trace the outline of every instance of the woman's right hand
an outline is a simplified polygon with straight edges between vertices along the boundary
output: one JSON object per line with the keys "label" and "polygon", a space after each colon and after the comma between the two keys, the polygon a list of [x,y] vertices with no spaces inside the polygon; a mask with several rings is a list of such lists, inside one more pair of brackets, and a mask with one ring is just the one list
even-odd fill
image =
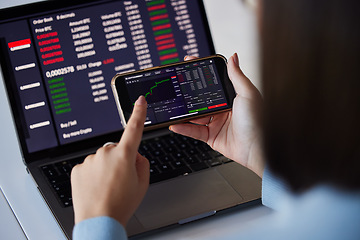
{"label": "woman's right hand", "polygon": [[[240,68],[237,55],[236,53],[228,59],[228,73],[237,94],[234,100],[232,111],[196,119],[190,122],[196,124],[180,124],[169,126],[173,132],[188,136],[205,142],[211,147],[225,156],[239,163],[253,171],[261,177],[264,169],[264,163],[262,155],[257,123],[253,118],[253,107],[261,107],[262,97],[257,89],[243,73]],[[188,57],[184,60],[194,59],[196,57]]]}

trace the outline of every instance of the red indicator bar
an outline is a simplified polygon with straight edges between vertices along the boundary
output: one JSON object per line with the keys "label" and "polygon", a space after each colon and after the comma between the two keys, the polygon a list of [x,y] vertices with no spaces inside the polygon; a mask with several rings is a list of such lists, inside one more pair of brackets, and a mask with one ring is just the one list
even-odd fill
{"label": "red indicator bar", "polygon": [[172,43],[174,42],[174,39],[166,39],[168,40],[164,40],[156,42],[156,44],[157,46],[165,44]]}
{"label": "red indicator bar", "polygon": [[175,43],[172,44],[164,45],[157,48],[158,51],[170,48],[174,48],[175,47]]}
{"label": "red indicator bar", "polygon": [[54,45],[46,47],[40,48],[40,52],[45,52],[54,50],[59,49],[62,47],[58,44],[57,44],[55,45]]}
{"label": "red indicator bar", "polygon": [[170,54],[162,56],[160,58],[161,61],[169,59],[178,57],[178,53],[172,53],[174,54]]}
{"label": "red indicator bar", "polygon": [[60,41],[59,40],[58,38],[53,38],[55,39],[51,39],[42,41],[39,42],[39,46],[47,45],[52,43],[56,43]]}
{"label": "red indicator bar", "polygon": [[62,62],[64,61],[64,58],[62,57],[59,58],[51,59],[44,61],[43,62],[44,65],[55,64],[53,63]]}
{"label": "red indicator bar", "polygon": [[42,34],[37,36],[37,38],[38,40],[46,38],[53,37],[57,36],[59,34],[56,32],[49,32],[51,33]]}
{"label": "red indicator bar", "polygon": [[219,104],[211,106],[208,107],[208,109],[218,108],[219,107],[225,106],[228,104],[226,103],[222,103],[224,104]]}
{"label": "red indicator bar", "polygon": [[162,35],[155,37],[155,41],[164,40],[162,39],[172,38],[173,36],[173,34],[164,34],[166,35]]}
{"label": "red indicator bar", "polygon": [[19,46],[26,45],[31,43],[31,40],[29,39],[26,39],[22,40],[11,42],[8,43],[8,47],[11,48],[17,47]]}
{"label": "red indicator bar", "polygon": [[167,18],[169,17],[168,14],[161,14],[163,15],[159,15],[151,17],[150,16],[150,21],[154,21]]}
{"label": "red indicator bar", "polygon": [[55,51],[57,52],[46,53],[48,54],[43,54],[42,57],[44,59],[56,56],[62,55],[64,53],[61,51]]}
{"label": "red indicator bar", "polygon": [[153,7],[148,7],[148,11],[152,11],[161,9],[165,8],[165,4],[160,4],[162,5],[151,6]]}
{"label": "red indicator bar", "polygon": [[114,58],[111,58],[104,60],[102,62],[105,66],[105,64],[109,64],[114,62]]}
{"label": "red indicator bar", "polygon": [[161,30],[162,29],[170,28],[172,26],[169,24],[163,24],[165,25],[161,25],[153,27],[153,31]]}

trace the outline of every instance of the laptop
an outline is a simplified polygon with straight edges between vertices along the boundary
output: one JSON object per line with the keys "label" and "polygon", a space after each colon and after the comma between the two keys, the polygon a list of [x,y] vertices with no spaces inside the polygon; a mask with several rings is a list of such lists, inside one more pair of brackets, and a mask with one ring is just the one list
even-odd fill
{"label": "laptop", "polygon": [[[214,48],[202,0],[164,0],[142,1],[118,0],[73,0],[69,1],[47,1],[0,10],[0,58],[3,77],[22,153],[24,163],[66,237],[71,239],[74,224],[70,180],[69,176],[73,166],[82,162],[87,155],[93,153],[106,142],[119,140],[123,130],[109,82],[115,74],[181,61],[186,54],[201,57],[215,54]],[[167,129],[158,129],[145,133],[138,151],[149,159],[151,172],[149,189],[143,201],[126,228],[129,236],[134,237],[165,227],[185,224],[198,219],[211,216],[237,206],[246,206],[258,203],[261,195],[261,180],[257,175],[218,153],[202,142],[172,133]],[[195,77],[196,73],[189,73],[189,77]]]}

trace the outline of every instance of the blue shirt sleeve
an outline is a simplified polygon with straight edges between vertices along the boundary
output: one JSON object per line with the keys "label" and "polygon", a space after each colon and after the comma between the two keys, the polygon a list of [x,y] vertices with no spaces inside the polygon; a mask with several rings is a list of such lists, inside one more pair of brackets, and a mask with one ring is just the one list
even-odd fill
{"label": "blue shirt sleeve", "polygon": [[84,220],[76,224],[73,230],[73,240],[97,240],[101,239],[112,240],[126,240],[127,236],[126,232],[123,226],[119,222],[114,219],[110,217],[104,216],[100,216],[102,217],[97,217]]}
{"label": "blue shirt sleeve", "polygon": [[275,210],[280,210],[281,208],[280,204],[284,198],[288,197],[291,193],[291,189],[290,188],[283,180],[276,176],[272,174],[268,168],[266,167],[263,174],[262,183],[262,201],[263,205],[264,205]]}

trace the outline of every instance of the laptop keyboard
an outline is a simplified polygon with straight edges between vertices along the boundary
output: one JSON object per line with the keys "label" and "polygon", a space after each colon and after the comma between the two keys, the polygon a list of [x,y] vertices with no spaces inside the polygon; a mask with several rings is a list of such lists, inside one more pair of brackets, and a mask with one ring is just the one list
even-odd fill
{"label": "laptop keyboard", "polygon": [[[232,161],[213,150],[204,142],[176,134],[171,133],[171,134],[148,140],[142,141],[139,148],[139,153],[146,157],[150,163],[150,182],[151,184],[191,173],[230,162]],[[86,156],[67,161],[64,161],[53,164],[47,165],[41,167],[42,171],[49,181],[58,198],[64,207],[72,206],[72,202],[70,178],[71,169],[77,164],[82,163]]]}
{"label": "laptop keyboard", "polygon": [[86,156],[81,157],[68,161],[64,161],[53,164],[47,165],[41,167],[42,171],[49,181],[49,182],[56,194],[59,200],[60,200],[64,207],[72,206],[71,186],[70,181],[70,177],[71,169],[77,164],[82,163]]}

